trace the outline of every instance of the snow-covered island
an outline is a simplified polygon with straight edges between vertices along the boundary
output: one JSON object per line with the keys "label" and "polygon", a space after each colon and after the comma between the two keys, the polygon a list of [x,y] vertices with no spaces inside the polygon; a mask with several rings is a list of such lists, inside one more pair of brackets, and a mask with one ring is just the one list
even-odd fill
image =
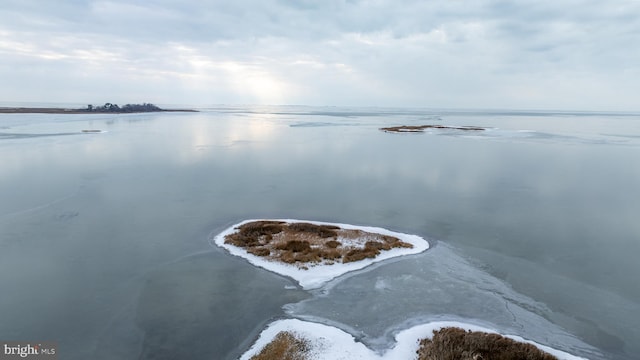
{"label": "snow-covered island", "polygon": [[286,319],[273,322],[264,330],[251,348],[241,356],[239,360],[269,360],[276,359],[325,360],[420,360],[443,359],[479,360],[498,359],[565,360],[586,360],[579,357],[511,335],[502,336],[492,330],[473,325],[456,322],[434,322],[416,326],[400,332],[395,337],[396,343],[394,347],[381,354],[375,352],[356,340],[353,336],[337,328],[317,323],[295,319]]}
{"label": "snow-covered island", "polygon": [[226,249],[232,254],[247,259],[250,263],[276,273],[294,278],[304,289],[318,288],[332,279],[351,271],[362,269],[373,263],[395,257],[423,252],[429,248],[428,242],[419,236],[395,232],[383,228],[334,223],[285,219],[273,220],[247,220],[234,225],[224,230],[213,239],[215,244]]}

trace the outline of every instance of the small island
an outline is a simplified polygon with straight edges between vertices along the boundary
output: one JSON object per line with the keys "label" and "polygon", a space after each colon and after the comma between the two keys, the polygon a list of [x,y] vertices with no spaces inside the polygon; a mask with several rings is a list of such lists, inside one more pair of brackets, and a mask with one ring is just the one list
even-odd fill
{"label": "small island", "polygon": [[233,255],[245,258],[252,264],[295,279],[305,289],[317,288],[327,282],[348,272],[364,268],[373,263],[395,257],[424,252],[429,246],[428,242],[419,236],[395,232],[381,228],[322,222],[285,219],[260,219],[258,220],[247,220],[228,228],[213,238],[215,244],[226,249]]}
{"label": "small island", "polygon": [[187,109],[163,109],[151,103],[135,104],[126,104],[120,107],[118,104],[108,103],[103,104],[105,105],[97,106],[90,104],[85,108],[48,108],[26,107],[0,107],[0,113],[7,113],[12,114],[23,113],[27,114],[31,113],[52,114],[103,114],[107,113],[111,114],[134,113],[161,112],[197,112],[197,110]]}
{"label": "small island", "polygon": [[425,129],[442,129],[449,130],[472,131],[482,131],[487,130],[483,127],[471,126],[459,126],[437,125],[400,125],[402,126],[384,127],[379,129],[385,132],[396,133],[417,133],[424,132]]}

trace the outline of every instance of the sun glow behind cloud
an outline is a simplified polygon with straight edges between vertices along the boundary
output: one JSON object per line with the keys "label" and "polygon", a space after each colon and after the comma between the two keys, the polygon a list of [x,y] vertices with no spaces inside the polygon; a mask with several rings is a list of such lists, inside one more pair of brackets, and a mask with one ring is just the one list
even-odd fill
{"label": "sun glow behind cloud", "polygon": [[180,78],[190,86],[206,91],[210,87],[224,86],[228,91],[238,96],[248,96],[256,103],[280,103],[286,100],[290,95],[291,87],[282,79],[270,72],[269,68],[268,59],[257,59],[253,61],[240,61],[228,59],[218,60],[214,56],[201,53],[198,49],[180,44],[174,44],[172,50],[175,54],[175,66],[181,69]]}

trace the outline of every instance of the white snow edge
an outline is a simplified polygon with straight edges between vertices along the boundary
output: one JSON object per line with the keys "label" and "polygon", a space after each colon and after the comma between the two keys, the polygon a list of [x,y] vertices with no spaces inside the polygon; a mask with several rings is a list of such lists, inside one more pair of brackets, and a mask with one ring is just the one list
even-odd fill
{"label": "white snow edge", "polygon": [[[457,327],[467,330],[491,333],[498,333],[493,330],[469,324],[454,322],[433,322],[412,327],[397,334],[395,338],[396,342],[395,347],[380,355],[371,350],[361,343],[356,341],[353,336],[337,328],[317,323],[293,319],[286,319],[273,322],[264,330],[251,348],[241,356],[239,360],[247,360],[261,351],[279,332],[287,331],[309,341],[310,349],[307,355],[309,359],[318,360],[382,360],[415,359],[420,339],[433,337],[433,331],[446,327]],[[509,335],[502,335],[517,341],[529,343],[561,360],[586,360],[586,359],[527,340],[517,336]]]}
{"label": "white snow edge", "polygon": [[[312,289],[320,287],[331,280],[346,273],[364,268],[374,263],[391,258],[407,255],[421,253],[429,248],[429,244],[426,240],[419,236],[391,231],[384,228],[346,224],[304,220],[288,219],[249,219],[233,225],[216,235],[213,240],[215,244],[226,249],[233,255],[244,258],[252,264],[270,271],[293,278],[305,289]],[[385,235],[394,236],[405,242],[412,244],[414,248],[394,248],[390,250],[381,252],[376,258],[347,263],[335,263],[331,265],[322,264],[316,265],[308,265],[308,270],[301,269],[294,265],[273,261],[248,253],[244,249],[224,243],[225,236],[235,232],[237,227],[252,221],[283,221],[288,223],[303,222],[319,225],[333,225],[345,229],[360,230]]]}

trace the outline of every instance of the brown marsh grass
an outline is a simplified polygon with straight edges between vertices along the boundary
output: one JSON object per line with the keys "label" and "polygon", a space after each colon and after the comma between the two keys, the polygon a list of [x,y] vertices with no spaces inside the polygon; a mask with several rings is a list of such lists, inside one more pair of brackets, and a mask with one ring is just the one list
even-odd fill
{"label": "brown marsh grass", "polygon": [[434,331],[433,339],[424,339],[420,341],[420,347],[417,352],[419,360],[558,360],[555,356],[542,351],[531,344],[518,342],[500,335],[491,333],[466,331],[460,328],[450,327]]}
{"label": "brown marsh grass", "polygon": [[250,358],[250,360],[305,360],[308,358],[307,354],[310,348],[308,340],[299,337],[290,332],[283,331],[278,333],[271,342],[264,347],[259,353]]}
{"label": "brown marsh grass", "polygon": [[378,256],[383,251],[387,251],[393,248],[413,248],[411,244],[402,241],[396,237],[358,230],[345,229],[332,225],[321,225],[303,222],[288,223],[281,221],[262,220],[250,222],[237,227],[235,232],[225,237],[225,243],[243,248],[251,254],[291,264],[298,264],[303,268],[308,264],[332,264],[337,262],[348,263]]}

